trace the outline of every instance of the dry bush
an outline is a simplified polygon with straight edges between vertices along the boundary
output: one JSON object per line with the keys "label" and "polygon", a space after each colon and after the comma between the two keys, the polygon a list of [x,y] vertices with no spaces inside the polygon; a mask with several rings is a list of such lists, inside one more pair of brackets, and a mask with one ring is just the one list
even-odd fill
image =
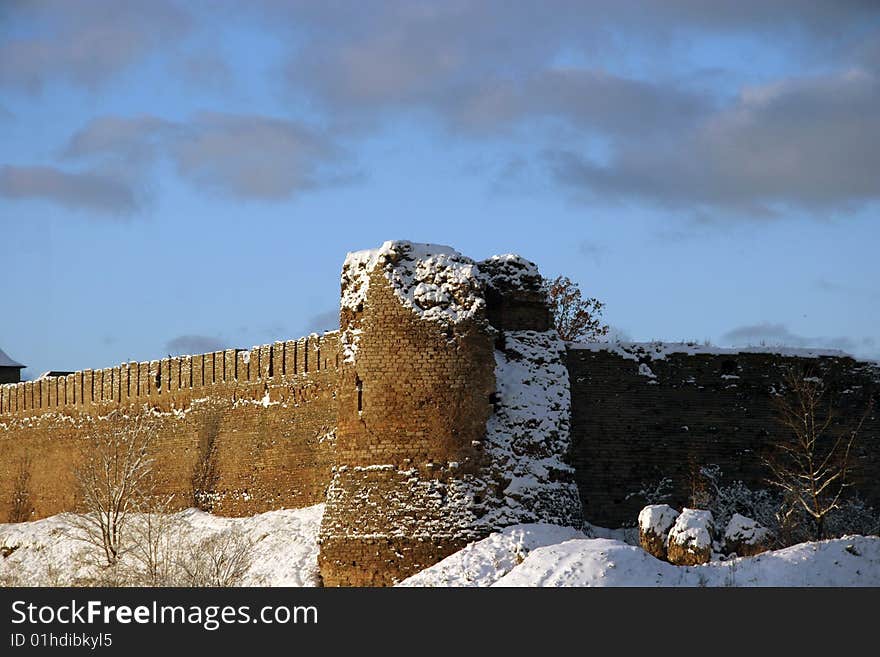
{"label": "dry bush", "polygon": [[577,284],[567,277],[560,276],[554,279],[544,279],[544,285],[547,292],[548,304],[553,314],[555,327],[561,339],[568,341],[582,340],[595,341],[607,335],[609,327],[601,322],[601,317],[604,307],[604,303],[595,298],[584,298]]}
{"label": "dry bush", "polygon": [[813,538],[820,540],[827,537],[828,518],[842,507],[851,484],[850,473],[852,447],[871,408],[870,402],[860,418],[838,418],[837,401],[823,382],[809,369],[790,368],[785,374],[785,386],[788,392],[776,398],[778,420],[785,431],[774,443],[765,463],[771,473],[768,482],[782,492],[785,502],[783,524],[794,522],[805,514],[813,525]]}
{"label": "dry bush", "polygon": [[107,566],[114,566],[125,551],[125,535],[130,515],[141,507],[144,501],[152,498],[152,459],[150,450],[156,427],[152,418],[143,414],[131,418],[120,414],[110,419],[108,430],[95,433],[89,437],[80,461],[75,471],[75,479],[82,512],[72,516],[73,536],[90,544],[98,550]]}
{"label": "dry bush", "polygon": [[153,498],[148,507],[143,508],[141,512],[132,518],[128,533],[129,548],[127,552],[125,564],[129,579],[138,586],[175,586],[179,578],[177,562],[185,529],[177,516],[172,513],[173,495],[162,498]]}
{"label": "dry bush", "polygon": [[214,534],[202,540],[185,553],[178,563],[181,571],[180,585],[194,587],[227,587],[239,585],[253,562],[251,555],[253,545],[248,537],[236,530]]}

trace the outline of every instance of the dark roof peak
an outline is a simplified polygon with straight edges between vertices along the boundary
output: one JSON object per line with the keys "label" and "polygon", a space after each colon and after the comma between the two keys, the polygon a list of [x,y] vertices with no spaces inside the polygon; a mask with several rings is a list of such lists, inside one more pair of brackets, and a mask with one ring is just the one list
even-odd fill
{"label": "dark roof peak", "polygon": [[0,367],[24,368],[26,366],[13,360],[0,348]]}

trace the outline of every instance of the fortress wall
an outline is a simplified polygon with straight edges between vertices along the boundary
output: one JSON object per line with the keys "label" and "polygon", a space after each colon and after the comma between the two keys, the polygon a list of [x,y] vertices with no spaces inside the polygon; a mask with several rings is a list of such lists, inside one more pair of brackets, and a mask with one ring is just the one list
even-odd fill
{"label": "fortress wall", "polygon": [[492,339],[475,325],[449,327],[448,334],[436,323],[422,318],[401,304],[379,266],[370,275],[368,310],[355,316],[343,308],[343,325],[360,331],[356,358],[343,364],[340,379],[336,469],[331,482],[321,533],[320,567],[325,586],[363,586],[388,585],[418,571],[464,546],[474,536],[468,535],[454,500],[455,479],[475,471],[483,459],[477,446],[484,435],[494,381]]}
{"label": "fortress wall", "polygon": [[572,457],[586,520],[598,525],[614,527],[633,524],[646,500],[638,491],[655,486],[663,478],[671,479],[673,505],[684,505],[691,491],[693,472],[703,465],[718,464],[726,481],[741,480],[751,487],[766,487],[767,472],[761,460],[773,438],[781,432],[771,394],[782,383],[785,367],[812,366],[840,399],[840,416],[858,420],[872,395],[876,401],[871,415],[867,417],[856,445],[854,478],[858,492],[876,507],[880,508],[880,407],[880,369],[845,357],[799,357],[765,353],[669,353],[662,359],[624,355],[597,347],[586,349],[575,346],[567,350],[572,400]]}
{"label": "fortress wall", "polygon": [[29,490],[34,519],[75,508],[74,468],[89,435],[108,431],[118,414],[133,415],[146,409],[156,422],[155,453],[161,493],[174,493],[177,506],[192,506],[191,473],[201,447],[212,433],[216,438],[219,479],[211,497],[215,514],[244,515],[285,507],[300,507],[322,502],[329,479],[336,414],[336,392],[340,338],[336,332],[242,350],[231,350],[121,365],[113,368],[80,371],[64,377],[0,386],[0,521],[7,520],[18,471],[26,464],[30,472]]}

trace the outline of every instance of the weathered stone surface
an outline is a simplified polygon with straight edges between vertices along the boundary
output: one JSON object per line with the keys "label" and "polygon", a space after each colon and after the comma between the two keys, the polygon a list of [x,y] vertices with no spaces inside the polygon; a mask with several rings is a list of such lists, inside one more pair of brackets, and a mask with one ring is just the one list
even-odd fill
{"label": "weathered stone surface", "polygon": [[[242,515],[329,501],[321,560],[329,584],[390,583],[497,527],[540,519],[578,525],[578,489],[586,518],[598,525],[614,527],[628,524],[646,501],[639,493],[665,478],[671,482],[670,503],[678,507],[688,499],[693,466],[718,464],[727,477],[760,487],[766,474],[760,458],[777,431],[772,401],[784,368],[809,362],[833,391],[843,391],[839,414],[861,414],[871,396],[878,400],[878,367],[839,355],[807,356],[706,351],[689,345],[658,351],[653,345],[571,345],[560,359],[537,267],[518,256],[499,256],[477,263],[441,246],[429,265],[405,258],[405,249],[386,253],[381,272],[358,266],[343,272],[341,331],[258,347],[131,363],[37,381],[0,385],[0,521],[8,519],[17,474],[23,464],[31,463],[30,498],[35,519],[74,508],[73,468],[86,435],[107,432],[112,415],[147,411],[157,417],[156,466],[162,493],[173,494],[180,507],[191,504],[190,476],[205,435],[216,432],[219,479],[207,496],[217,514]],[[854,486],[868,503],[880,507],[880,402],[866,418],[852,456]],[[497,372],[512,372],[510,385],[499,385]],[[352,285],[364,272],[376,285]]]}
{"label": "weathered stone surface", "polygon": [[[672,345],[658,355],[648,343],[618,350],[614,344],[568,345],[568,363],[572,401],[572,457],[586,520],[603,527],[620,527],[632,522],[647,501],[640,491],[652,490],[662,479],[669,483],[664,501],[678,509],[689,503],[695,467],[718,464],[727,482],[741,481],[754,490],[766,488],[767,471],[761,460],[781,430],[774,404],[774,392],[780,389],[786,367],[814,367],[840,405],[838,417],[860,418],[872,396],[876,402],[864,422],[851,458],[853,487],[873,508],[880,508],[880,367],[840,355],[810,357],[763,352],[721,353],[712,347]],[[647,365],[655,378],[640,374],[640,365]]]}
{"label": "weathered stone surface", "polygon": [[174,503],[181,508],[193,505],[191,474],[206,434],[214,433],[218,479],[213,489],[205,492],[214,514],[240,516],[276,509],[310,506],[324,501],[333,459],[333,438],[337,412],[338,331],[238,352],[233,350],[81,372],[40,382],[45,391],[38,391],[33,383],[3,386],[4,400],[14,388],[14,406],[0,415],[0,521],[5,521],[10,511],[15,474],[23,462],[31,463],[30,498],[36,519],[75,509],[74,467],[88,435],[109,431],[115,416],[148,412],[155,420],[156,434],[153,444],[159,494],[174,495]]}
{"label": "weathered stone surface", "polygon": [[[541,340],[542,334],[522,329],[545,328],[546,302],[539,289],[532,289],[540,278],[533,263],[511,256],[493,260],[494,265],[483,273],[476,263],[445,247],[394,242],[377,250],[350,254],[343,268],[341,323],[343,358],[338,393],[339,406],[335,465],[322,524],[319,563],[325,585],[391,585],[502,526],[539,520],[577,525],[583,522],[572,469],[560,459],[568,451],[568,391],[565,385],[564,400],[555,397],[540,417],[522,416],[526,411],[516,401],[542,402],[541,391],[567,377],[555,334],[551,342]],[[491,326],[487,317],[486,287],[491,287],[501,299],[524,279],[529,285],[524,297],[497,312],[503,328]],[[517,358],[517,373],[532,373],[529,387],[511,379],[500,389],[495,375],[509,358]],[[539,397],[504,403],[517,383]],[[546,475],[535,478],[536,469],[523,466],[522,459],[539,461]],[[502,331],[509,331],[507,345]]]}
{"label": "weathered stone surface", "polygon": [[714,526],[714,519],[710,511],[684,508],[677,518],[668,536],[667,545],[667,557],[669,562],[678,565],[697,565],[707,563],[711,560]]}
{"label": "weathered stone surface", "polygon": [[679,515],[678,511],[667,505],[649,505],[643,508],[638,517],[639,531],[639,539],[641,547],[650,554],[661,560],[667,560],[667,549],[666,544],[669,533]]}
{"label": "weathered stone surface", "polygon": [[769,530],[762,526],[756,521],[737,513],[733,515],[727,526],[723,537],[725,548],[728,554],[735,554],[741,557],[756,555],[768,550],[771,536]]}

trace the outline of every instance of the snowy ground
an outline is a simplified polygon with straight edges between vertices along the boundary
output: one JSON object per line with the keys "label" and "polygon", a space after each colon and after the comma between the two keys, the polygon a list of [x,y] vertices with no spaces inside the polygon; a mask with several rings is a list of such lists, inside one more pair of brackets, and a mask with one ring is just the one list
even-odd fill
{"label": "snowy ground", "polygon": [[[196,545],[205,538],[225,532],[236,531],[250,544],[251,563],[241,582],[242,586],[316,586],[319,582],[317,564],[317,537],[324,504],[300,509],[274,511],[244,518],[219,517],[193,509],[174,514],[174,519],[180,521],[181,533],[187,545]],[[94,568],[87,557],[93,547],[70,536],[74,533],[67,513],[32,522],[0,525],[0,582],[9,585],[54,586],[73,585],[94,578]]]}
{"label": "snowy ground", "polygon": [[[658,560],[621,539],[633,540],[633,532],[588,528],[593,539],[578,530],[538,523],[509,527],[467,547],[401,583],[406,586],[880,586],[880,538],[857,536],[799,545],[753,557],[711,563],[704,566],[678,567]],[[319,583],[317,568],[317,539],[323,504],[303,509],[275,511],[246,518],[221,518],[191,509],[175,514],[191,543],[222,532],[239,531],[251,542],[252,563],[241,584],[248,586],[313,586]],[[7,585],[65,585],[88,579],[90,573],[83,557],[88,546],[70,537],[69,517],[63,514],[35,522],[0,525],[0,578]]]}
{"label": "snowy ground", "polygon": [[[588,538],[583,534],[548,525],[533,524],[511,527],[474,544],[404,581],[400,585],[431,586],[778,586],[880,586],[880,538],[857,536],[799,545],[749,558],[713,562],[703,566],[679,567],[656,559],[640,548],[612,538]],[[566,537],[566,531],[580,535]]]}

